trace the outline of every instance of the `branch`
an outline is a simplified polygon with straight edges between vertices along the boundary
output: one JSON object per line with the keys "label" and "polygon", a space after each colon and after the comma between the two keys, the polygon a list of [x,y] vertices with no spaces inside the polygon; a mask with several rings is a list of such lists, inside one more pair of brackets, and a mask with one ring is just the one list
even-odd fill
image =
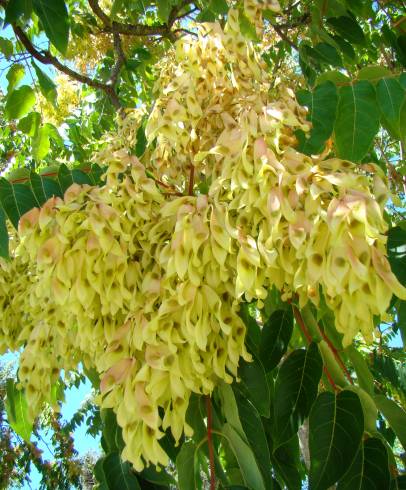
{"label": "branch", "polygon": [[[300,329],[301,329],[309,344],[313,341],[308,329],[305,324],[301,314],[297,307],[291,303],[291,304],[296,321]],[[327,367],[323,364],[323,370],[330,384],[334,391],[337,391],[337,387]]]}
{"label": "branch", "polygon": [[103,11],[99,5],[98,0],[89,0],[89,4],[93,12],[102,22],[105,28],[111,29],[113,36],[114,50],[116,57],[116,61],[111,72],[109,80],[111,86],[115,88],[121,68],[126,60],[124,52],[122,46],[120,35],[115,25],[115,22],[112,23],[110,17]]}
{"label": "branch", "polygon": [[271,24],[271,25],[281,39],[288,43],[291,47],[297,51],[299,51],[299,49],[297,45],[292,41],[278,25]]}
{"label": "branch", "polygon": [[183,15],[178,16],[180,12],[187,6],[195,2],[192,0],[185,0],[172,8],[166,24],[151,25],[137,24],[127,24],[116,21],[112,21],[109,17],[101,8],[97,0],[88,0],[93,13],[103,22],[104,26],[102,31],[140,37],[157,36],[173,39],[173,35],[171,29],[176,20],[181,19]]}
{"label": "branch", "polygon": [[[101,90],[105,92],[110,98],[112,103],[117,109],[122,107],[112,86],[99,81],[77,72],[63,64],[54,56],[48,51],[39,51],[32,43],[25,33],[19,26],[12,24],[13,29],[17,37],[31,55],[34,58],[43,64],[53,66],[60,71],[75,80]],[[1,5],[5,6],[5,0],[0,0]]]}

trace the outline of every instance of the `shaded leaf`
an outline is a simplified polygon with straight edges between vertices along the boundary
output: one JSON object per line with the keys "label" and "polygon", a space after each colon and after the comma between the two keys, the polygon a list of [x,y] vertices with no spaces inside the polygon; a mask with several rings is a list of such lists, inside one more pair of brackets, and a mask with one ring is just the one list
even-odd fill
{"label": "shaded leaf", "polygon": [[313,343],[306,350],[300,349],[293,351],[282,364],[279,370],[275,385],[274,400],[274,421],[272,434],[273,438],[274,450],[292,438],[309,413],[313,402],[317,396],[318,384],[320,380],[322,372],[322,360],[318,350],[317,344]]}
{"label": "shaded leaf", "polygon": [[309,480],[311,490],[322,490],[326,489],[343,477],[351,465],[358,451],[364,429],[363,413],[361,403],[357,395],[349,391],[343,391],[337,395],[327,392],[322,393],[317,399],[311,410],[309,424],[309,446],[311,461]]}
{"label": "shaded leaf", "polygon": [[293,317],[292,308],[274,311],[265,323],[261,332],[260,357],[265,370],[268,372],[276,367],[284,354],[286,353],[293,330]]}
{"label": "shaded leaf", "polygon": [[341,87],[339,93],[339,98],[337,110],[337,116],[334,128],[335,140],[338,156],[341,158],[350,160],[356,162],[360,161],[367,153],[379,128],[379,117],[375,90],[372,84],[367,81],[360,81],[353,85]]}
{"label": "shaded leaf", "polygon": [[36,63],[32,60],[32,66],[34,67],[38,80],[42,95],[51,103],[54,104],[56,103],[57,95],[56,85],[48,75],[42,71]]}
{"label": "shaded leaf", "polygon": [[261,340],[261,330],[255,318],[251,315],[250,310],[251,305],[245,302],[240,305],[239,315],[243,321],[247,329],[247,333],[246,342],[249,349],[252,353],[259,353],[259,347]]}
{"label": "shaded leaf", "polygon": [[176,464],[178,475],[178,486],[179,490],[191,490],[196,488],[195,473],[195,458],[196,444],[192,441],[188,441],[183,444],[180,450],[176,459]]}
{"label": "shaded leaf", "polygon": [[0,207],[0,257],[7,258],[9,258],[9,239],[7,227],[6,222],[6,216],[1,206]]}
{"label": "shaded leaf", "polygon": [[121,461],[119,453],[113,452],[106,456],[103,461],[102,466],[105,477],[105,481],[109,490],[141,490],[141,488],[136,477],[131,468],[130,463]]}
{"label": "shaded leaf", "polygon": [[274,470],[278,476],[287,486],[288,490],[300,490],[302,487],[301,483],[302,479],[300,471],[301,467],[299,441],[298,435],[295,435],[287,442],[271,453],[271,459]]}
{"label": "shaded leaf", "polygon": [[398,438],[404,449],[406,450],[406,412],[396,403],[392,400],[387,398],[383,395],[375,395],[374,400],[378,409],[383,415],[386,419]]}
{"label": "shaded leaf", "polygon": [[372,437],[361,444],[357,454],[350,468],[342,480],[340,480],[337,486],[337,490],[352,490],[355,488],[361,490],[380,490],[384,488],[389,488],[390,478],[388,460],[388,456],[385,446],[381,440],[374,437]]}
{"label": "shaded leaf", "polygon": [[32,0],[34,10],[40,20],[48,38],[55,47],[63,54],[65,54],[68,45],[69,33],[68,12],[64,0]]}
{"label": "shaded leaf", "polygon": [[36,200],[30,188],[22,184],[12,184],[4,178],[0,178],[0,201],[7,216],[15,228],[17,229],[19,220],[25,213],[35,207],[36,207]]}
{"label": "shaded leaf", "polygon": [[389,488],[390,480],[390,474],[388,464],[388,457],[386,448],[380,439],[374,438],[370,438],[361,444],[358,452],[350,468],[337,486],[337,490],[351,490],[355,489],[364,490],[379,490]]}
{"label": "shaded leaf", "polygon": [[161,487],[162,486],[176,485],[175,479],[163,469],[158,472],[153,465],[149,465],[151,466],[145,468],[140,474],[141,477],[149,482],[157,485]]}
{"label": "shaded leaf", "polygon": [[18,20],[22,17],[26,18],[30,17],[32,10],[32,0],[9,0],[9,1],[5,10],[5,24],[12,24]]}
{"label": "shaded leaf", "polygon": [[63,193],[57,181],[53,179],[39,175],[34,172],[31,172],[30,177],[30,183],[37,202],[41,205],[45,202],[50,198],[54,196],[63,198]]}
{"label": "shaded leaf", "polygon": [[399,226],[389,228],[388,235],[387,248],[388,258],[393,272],[401,284],[406,285],[406,230]]}
{"label": "shaded leaf", "polygon": [[253,362],[240,361],[240,366],[238,372],[238,376],[241,380],[239,384],[237,385],[239,390],[244,393],[246,397],[250,400],[262,416],[269,417],[270,413],[270,394],[269,387],[265,370],[259,359],[254,356]]}
{"label": "shaded leaf", "polygon": [[361,28],[354,18],[347,16],[341,16],[339,17],[333,17],[328,19],[327,22],[334,30],[336,32],[350,43],[357,44],[365,44],[365,37],[363,32]]}
{"label": "shaded leaf", "polygon": [[297,134],[299,141],[299,151],[309,155],[313,154],[317,154],[322,151],[326,141],[331,135],[333,130],[337,106],[337,90],[335,84],[330,81],[327,81],[317,86],[312,92],[304,90],[299,91],[296,95],[299,103],[302,105],[307,106],[309,110],[309,114],[307,118],[312,124],[312,128],[308,139],[302,131],[298,131]]}
{"label": "shaded leaf", "polygon": [[390,132],[392,136],[398,139],[401,139],[400,115],[400,111],[405,98],[405,91],[398,81],[392,78],[384,78],[379,81],[377,85],[377,99],[381,114],[382,125]]}

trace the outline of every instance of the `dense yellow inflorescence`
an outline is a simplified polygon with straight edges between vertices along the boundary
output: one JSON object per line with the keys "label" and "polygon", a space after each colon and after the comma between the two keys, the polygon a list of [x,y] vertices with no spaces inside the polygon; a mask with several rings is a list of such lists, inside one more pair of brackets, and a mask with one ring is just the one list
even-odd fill
{"label": "dense yellow inflorescence", "polygon": [[55,82],[57,86],[57,94],[56,103],[54,106],[50,101],[46,100],[44,96],[40,95],[38,102],[41,113],[45,122],[49,122],[59,127],[66,119],[78,106],[80,98],[78,83],[72,81],[69,77],[63,74],[60,74],[55,77]]}
{"label": "dense yellow inflorescence", "polygon": [[[177,442],[182,434],[192,434],[184,418],[191,393],[210,394],[220,379],[230,384],[236,377],[240,359],[251,360],[244,346],[245,327],[238,315],[239,302],[256,298],[261,303],[271,286],[277,286],[285,299],[297,296],[301,305],[319,302],[321,292],[335,314],[337,330],[343,334],[343,345],[348,345],[359,331],[369,340],[373,331],[373,315],[384,315],[393,293],[406,299],[405,291],[391,272],[385,255],[386,227],[382,211],[388,195],[385,178],[373,164],[363,167],[336,158],[310,157],[296,152],[294,130],[310,128],[291,91],[280,83],[274,87],[253,46],[239,32],[238,12],[231,10],[224,31],[217,24],[205,25],[197,40],[185,38],[177,42],[176,49],[162,64],[162,74],[156,86],[156,101],[145,128],[150,142],[141,162],[127,150],[135,145],[137,130],[146,112],[141,108],[122,121],[117,139],[109,139],[99,158],[109,164],[106,185],[100,188],[72,185],[62,199],[52,198],[40,209],[33,209],[21,219],[11,263],[0,259],[0,350],[23,348],[19,377],[26,391],[32,418],[38,413],[43,403],[51,401],[51,387],[61,371],[73,369],[81,362],[96,369],[101,378],[99,403],[114,410],[125,441],[123,456],[139,471],[148,463],[166,465],[169,459],[158,442],[169,428]],[[201,181],[208,187],[208,194],[198,193]]]}

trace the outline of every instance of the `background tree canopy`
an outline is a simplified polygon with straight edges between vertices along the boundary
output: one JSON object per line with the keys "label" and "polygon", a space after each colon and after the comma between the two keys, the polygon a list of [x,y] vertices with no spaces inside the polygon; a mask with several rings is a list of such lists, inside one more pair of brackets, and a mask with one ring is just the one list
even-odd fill
{"label": "background tree canopy", "polygon": [[[32,462],[43,474],[41,488],[80,488],[84,485],[83,464],[76,455],[68,433],[86,417],[90,432],[102,434],[103,457],[93,466],[97,489],[145,488],[298,489],[406,489],[406,379],[404,345],[406,338],[406,233],[405,209],[406,77],[406,18],[404,1],[333,0],[205,1],[174,0],[0,0],[1,32],[0,219],[0,353],[20,352],[18,376],[0,378],[0,487],[21,483]],[[98,394],[70,424],[62,425],[57,409],[66,386],[87,377]],[[39,427],[52,427],[60,467],[44,464],[35,448]]]}

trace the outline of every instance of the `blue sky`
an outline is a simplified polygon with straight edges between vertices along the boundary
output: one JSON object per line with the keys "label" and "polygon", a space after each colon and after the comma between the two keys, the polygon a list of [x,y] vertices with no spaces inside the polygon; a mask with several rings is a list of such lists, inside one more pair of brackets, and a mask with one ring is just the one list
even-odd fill
{"label": "blue sky", "polygon": [[[78,388],[73,387],[65,392],[65,403],[63,404],[61,414],[67,422],[86,400],[91,393],[91,386],[89,382],[81,384]],[[83,455],[90,451],[93,452],[101,452],[99,440],[94,438],[86,433],[86,424],[84,423],[76,429],[73,435],[75,443],[75,447],[79,453],[79,455]],[[8,71],[7,67],[12,63],[3,58],[0,62],[0,89],[6,94],[8,83],[6,77]],[[28,62],[24,62],[26,73],[20,84],[32,84],[32,79],[31,75],[33,71],[32,67]],[[37,489],[39,486],[40,477],[35,467],[32,467],[30,477],[32,481],[31,486],[32,489]],[[45,443],[40,442],[39,446],[43,453],[44,458],[52,461],[53,457]],[[51,67],[38,63],[42,70],[52,77],[55,73]],[[0,32],[0,36],[6,38],[10,38],[12,34],[11,28],[7,27]],[[17,358],[16,356],[8,354],[0,357],[0,364]],[[45,442],[49,442],[45,434],[43,434]],[[22,488],[31,488],[27,485]],[[28,67],[32,68],[30,72]]]}

